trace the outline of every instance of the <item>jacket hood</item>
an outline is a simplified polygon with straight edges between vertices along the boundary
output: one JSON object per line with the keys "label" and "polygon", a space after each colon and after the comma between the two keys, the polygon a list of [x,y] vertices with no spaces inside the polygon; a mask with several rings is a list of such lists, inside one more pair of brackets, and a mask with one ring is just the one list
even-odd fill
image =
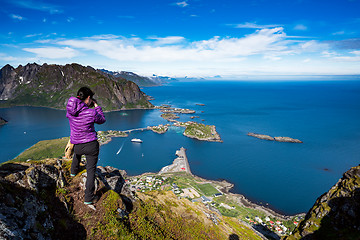
{"label": "jacket hood", "polygon": [[67,108],[66,106],[67,113],[73,116],[75,116],[79,114],[83,109],[88,108],[88,107],[84,102],[79,99],[75,97],[70,97],[68,101]]}

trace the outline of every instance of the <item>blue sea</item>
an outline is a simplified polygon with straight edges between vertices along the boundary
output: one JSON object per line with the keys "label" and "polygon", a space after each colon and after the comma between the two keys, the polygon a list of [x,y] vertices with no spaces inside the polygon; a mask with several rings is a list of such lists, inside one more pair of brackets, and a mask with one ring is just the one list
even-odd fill
{"label": "blue sea", "polygon": [[[176,82],[160,87],[142,88],[145,93],[155,98],[152,102],[156,105],[167,104],[177,107],[194,109],[198,118],[190,119],[190,115],[181,115],[180,121],[192,120],[215,126],[224,143],[204,142],[184,137],[182,128],[173,127],[166,133],[161,135],[148,131],[133,132],[126,138],[115,138],[108,144],[101,147],[99,165],[110,165],[127,171],[130,176],[148,172],[157,172],[164,166],[172,163],[177,149],[185,146],[192,173],[201,177],[214,180],[223,179],[235,184],[232,192],[241,193],[253,201],[270,207],[285,214],[293,214],[308,211],[318,197],[332,187],[345,171],[360,164],[360,81],[304,82],[242,82],[228,81],[216,82],[202,81],[200,82]],[[11,159],[38,141],[68,136],[70,132],[65,111],[44,108],[28,107],[0,108],[0,116],[8,120],[8,124],[0,127],[0,142],[1,162]],[[106,113],[107,123],[96,127],[97,130],[124,130],[168,123],[160,117],[160,110],[130,110]],[[304,144],[284,143],[262,140],[247,136],[248,131],[275,136],[286,136],[302,140]],[[131,143],[130,139],[137,137],[143,140],[142,144]]]}

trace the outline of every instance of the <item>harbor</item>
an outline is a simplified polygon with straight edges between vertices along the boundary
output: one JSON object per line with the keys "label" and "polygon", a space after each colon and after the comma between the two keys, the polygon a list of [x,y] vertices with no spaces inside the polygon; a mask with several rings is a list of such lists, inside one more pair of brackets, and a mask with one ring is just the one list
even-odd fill
{"label": "harbor", "polygon": [[186,149],[182,147],[178,151],[177,149],[176,154],[178,157],[175,159],[174,160],[172,164],[164,167],[160,170],[159,174],[167,173],[180,172],[184,172],[188,173],[192,175],[188,161],[186,154]]}

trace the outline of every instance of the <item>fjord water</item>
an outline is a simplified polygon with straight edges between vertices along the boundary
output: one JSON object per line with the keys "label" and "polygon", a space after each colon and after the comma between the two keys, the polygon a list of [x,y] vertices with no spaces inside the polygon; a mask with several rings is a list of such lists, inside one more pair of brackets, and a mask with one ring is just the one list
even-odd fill
{"label": "fjord water", "polygon": [[[191,170],[193,174],[209,179],[225,179],[235,185],[232,191],[243,194],[255,202],[266,204],[279,211],[289,214],[305,212],[312,206],[317,197],[329,189],[350,167],[358,165],[360,160],[360,82],[345,82],[179,82],[160,87],[144,88],[144,92],[154,97],[154,105],[169,104],[176,107],[195,109],[195,121],[211,125],[215,125],[224,142],[220,143],[204,142],[184,137],[182,128],[171,127],[167,133],[161,135],[148,131],[133,132],[126,138],[115,138],[108,144],[101,147],[99,165],[109,165],[126,170],[131,176],[145,172],[157,172],[164,166],[172,163],[175,151],[181,147],[186,147]],[[10,121],[7,125],[0,127],[0,140],[1,162],[12,158],[39,140],[69,136],[68,122],[63,111],[43,108],[23,107],[0,109],[0,116]],[[97,130],[123,130],[165,123],[158,110],[132,110],[106,113],[107,123],[96,127]],[[303,140],[303,144],[284,143],[262,140],[247,136],[248,131],[275,136],[286,136]],[[136,137],[143,140],[142,144],[133,143],[129,140]],[[180,121],[190,120],[190,115],[181,115]],[[196,105],[199,102],[206,106]]]}

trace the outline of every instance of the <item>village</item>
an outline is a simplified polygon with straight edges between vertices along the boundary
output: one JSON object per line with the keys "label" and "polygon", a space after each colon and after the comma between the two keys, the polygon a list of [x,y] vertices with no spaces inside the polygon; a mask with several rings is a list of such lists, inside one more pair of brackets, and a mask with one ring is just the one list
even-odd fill
{"label": "village", "polygon": [[290,234],[292,230],[296,227],[301,220],[301,216],[295,217],[291,220],[284,221],[272,216],[266,216],[262,213],[250,210],[248,215],[243,211],[239,211],[238,208],[245,208],[231,204],[224,203],[226,193],[223,193],[210,183],[204,183],[188,181],[188,185],[184,185],[184,181],[187,177],[184,175],[175,175],[152,174],[133,177],[128,177],[125,181],[130,187],[131,191],[137,192],[160,191],[172,191],[179,199],[184,198],[189,200],[189,201],[202,203],[215,213],[208,216],[216,225],[219,220],[216,216],[216,213],[227,216],[234,216],[230,213],[241,213],[235,216],[240,221],[249,225],[262,234],[276,239],[277,238]]}

